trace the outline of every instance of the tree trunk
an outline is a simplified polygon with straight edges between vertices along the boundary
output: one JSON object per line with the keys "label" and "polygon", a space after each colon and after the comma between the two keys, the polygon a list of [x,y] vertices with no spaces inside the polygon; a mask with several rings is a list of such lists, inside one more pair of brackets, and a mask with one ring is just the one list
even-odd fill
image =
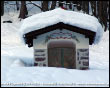
{"label": "tree trunk", "polygon": [[96,10],[96,1],[93,1],[94,5],[94,16],[97,17]]}
{"label": "tree trunk", "polygon": [[107,3],[107,21],[109,21],[109,0]]}
{"label": "tree trunk", "polygon": [[101,1],[97,1],[97,5],[98,17],[101,24],[103,24],[102,19],[102,2]]}
{"label": "tree trunk", "polygon": [[85,13],[86,11],[86,6],[85,2],[87,1],[83,1],[82,4],[82,9]]}
{"label": "tree trunk", "polygon": [[21,5],[19,18],[24,19],[25,19],[28,13],[26,5],[26,1],[21,1]]}
{"label": "tree trunk", "polygon": [[88,15],[89,13],[89,1],[85,1],[85,11]]}
{"label": "tree trunk", "polygon": [[16,1],[16,6],[18,12],[19,9],[19,1]]}
{"label": "tree trunk", "polygon": [[107,29],[107,1],[103,1],[103,22],[105,27],[104,31],[108,30]]}
{"label": "tree trunk", "polygon": [[50,10],[51,10],[55,9],[56,3],[56,1],[52,1],[51,7]]}
{"label": "tree trunk", "polygon": [[48,1],[42,1],[42,9],[44,12],[49,10],[48,7]]}
{"label": "tree trunk", "polygon": [[4,14],[4,1],[1,1],[1,16],[5,15]]}
{"label": "tree trunk", "polygon": [[80,11],[82,8],[82,1],[78,1],[77,9]]}
{"label": "tree trunk", "polygon": [[70,1],[69,9],[72,9],[72,2]]}
{"label": "tree trunk", "polygon": [[63,3],[62,2],[64,1],[59,1],[59,7],[63,7]]}
{"label": "tree trunk", "polygon": [[97,17],[96,10],[96,1],[90,1],[92,10],[92,14],[96,17]]}
{"label": "tree trunk", "polygon": [[76,6],[77,9],[77,3],[78,5],[77,1],[72,1],[73,5],[74,3],[74,8],[72,9],[74,12]]}

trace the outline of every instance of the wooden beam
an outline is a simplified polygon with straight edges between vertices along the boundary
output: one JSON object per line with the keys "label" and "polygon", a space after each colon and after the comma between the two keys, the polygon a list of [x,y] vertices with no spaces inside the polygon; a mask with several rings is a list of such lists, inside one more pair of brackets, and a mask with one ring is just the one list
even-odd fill
{"label": "wooden beam", "polygon": [[58,29],[65,29],[75,32],[82,34],[89,38],[89,44],[91,45],[94,41],[94,40],[96,33],[87,29],[84,29],[70,25],[62,23],[63,22],[59,22],[59,23],[53,25],[40,29],[30,32],[24,35],[26,36],[24,37],[26,41],[25,40],[26,44],[30,45],[28,46],[33,46],[33,39],[39,35],[52,31]]}

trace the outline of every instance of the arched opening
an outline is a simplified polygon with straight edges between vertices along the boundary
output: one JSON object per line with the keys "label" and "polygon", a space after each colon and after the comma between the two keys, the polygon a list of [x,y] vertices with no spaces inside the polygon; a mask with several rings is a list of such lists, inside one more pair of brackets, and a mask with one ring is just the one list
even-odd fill
{"label": "arched opening", "polygon": [[75,69],[76,67],[76,45],[73,41],[67,40],[53,40],[55,41],[50,41],[48,44],[48,66],[51,67],[62,67],[66,68]]}

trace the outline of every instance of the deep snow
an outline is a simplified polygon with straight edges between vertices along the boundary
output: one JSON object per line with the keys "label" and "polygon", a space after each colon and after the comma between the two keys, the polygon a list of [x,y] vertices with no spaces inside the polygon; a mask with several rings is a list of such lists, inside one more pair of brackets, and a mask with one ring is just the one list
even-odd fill
{"label": "deep snow", "polygon": [[[15,83],[16,84],[29,83],[33,83],[30,85],[28,84],[23,86],[107,86],[108,86],[109,80],[109,31],[105,32],[100,43],[99,44],[90,46],[90,69],[88,70],[67,69],[63,68],[47,67],[33,67],[33,48],[29,48],[25,45],[22,42],[20,38],[19,31],[21,23],[17,19],[17,15],[14,17],[8,19],[13,19],[14,23],[11,24],[7,23],[2,23],[2,21],[6,19],[5,17],[9,18],[8,17],[8,14],[7,16],[1,17],[1,82],[2,84],[9,83],[14,83],[13,85],[1,85],[4,86],[14,86]],[[33,84],[35,84],[38,83],[38,85],[31,85]],[[16,85],[15,86],[22,86],[24,85]],[[58,84],[59,85],[56,85],[54,84]],[[89,85],[87,84],[91,84],[92,85]],[[70,84],[74,83],[73,84],[73,85]],[[44,84],[46,85],[41,85]],[[51,84],[51,85],[47,85],[50,84]]]}

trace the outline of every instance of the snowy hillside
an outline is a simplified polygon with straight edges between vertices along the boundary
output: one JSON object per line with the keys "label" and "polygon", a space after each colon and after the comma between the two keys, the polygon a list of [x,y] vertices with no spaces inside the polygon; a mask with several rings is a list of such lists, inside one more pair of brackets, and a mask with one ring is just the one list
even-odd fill
{"label": "snowy hillside", "polygon": [[[68,69],[64,68],[46,67],[33,67],[33,48],[29,48],[25,45],[21,41],[19,32],[20,26],[22,22],[18,21],[17,18],[18,15],[16,15],[11,18],[7,15],[2,17],[1,18],[1,80],[2,86],[98,86],[96,87],[103,86],[110,86],[108,85],[109,81],[109,31],[108,31],[104,33],[101,41],[98,45],[94,45],[90,46],[90,69],[88,70],[84,70]],[[2,23],[2,21],[6,19],[6,17],[14,21],[14,23]]]}

